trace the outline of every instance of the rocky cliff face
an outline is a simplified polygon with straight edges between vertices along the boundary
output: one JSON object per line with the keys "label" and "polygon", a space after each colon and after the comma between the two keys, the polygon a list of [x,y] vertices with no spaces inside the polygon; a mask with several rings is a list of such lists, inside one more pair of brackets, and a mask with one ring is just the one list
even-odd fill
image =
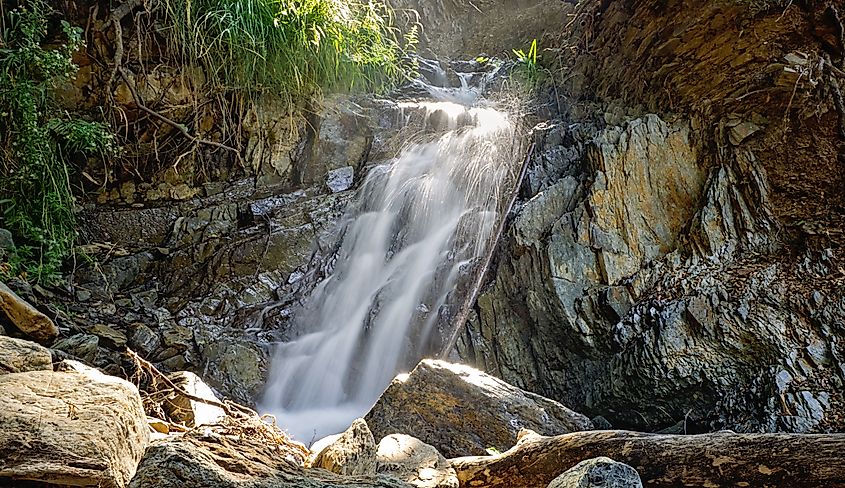
{"label": "rocky cliff face", "polygon": [[843,56],[835,7],[813,2],[755,8],[743,2],[658,2],[634,0],[591,5],[578,14],[579,31],[560,50],[561,67],[547,105],[560,114],[534,129],[535,150],[522,204],[500,249],[493,281],[477,301],[476,315],[458,348],[461,356],[519,386],[551,396],[580,411],[603,416],[615,426],[651,430],[667,429],[683,432],[720,429],[806,432],[843,429],[842,364],[845,304],[842,244],[843,202],[841,115],[834,107],[841,73],[828,63]]}

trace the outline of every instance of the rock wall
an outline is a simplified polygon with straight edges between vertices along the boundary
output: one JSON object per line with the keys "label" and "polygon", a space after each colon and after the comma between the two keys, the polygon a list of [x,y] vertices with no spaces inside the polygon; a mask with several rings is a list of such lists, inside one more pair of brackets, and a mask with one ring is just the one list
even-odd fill
{"label": "rock wall", "polygon": [[502,243],[493,280],[476,304],[476,314],[458,347],[460,356],[516,385],[554,398],[577,410],[602,416],[618,427],[686,432],[720,429],[805,432],[843,429],[842,346],[845,318],[842,221],[845,213],[838,115],[832,99],[834,70],[824,68],[825,56],[838,61],[843,54],[834,13],[821,3],[773,4],[761,11],[743,2],[708,2],[627,0],[591,4],[579,14],[578,32],[560,45],[558,78],[544,105],[557,117],[533,130],[536,147],[524,193],[525,200]]}

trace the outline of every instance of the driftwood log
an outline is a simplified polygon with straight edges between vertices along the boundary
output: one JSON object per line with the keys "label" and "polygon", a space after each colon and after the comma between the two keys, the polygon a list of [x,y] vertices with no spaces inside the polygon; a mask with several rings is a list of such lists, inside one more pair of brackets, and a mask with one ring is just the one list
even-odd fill
{"label": "driftwood log", "polygon": [[558,475],[583,460],[603,456],[631,465],[638,471],[645,487],[845,487],[845,434],[737,434],[729,432],[687,436],[634,433],[625,431],[586,431],[546,438],[533,433],[521,438],[517,445],[501,455],[451,459],[462,487],[483,488],[531,487],[544,488]]}

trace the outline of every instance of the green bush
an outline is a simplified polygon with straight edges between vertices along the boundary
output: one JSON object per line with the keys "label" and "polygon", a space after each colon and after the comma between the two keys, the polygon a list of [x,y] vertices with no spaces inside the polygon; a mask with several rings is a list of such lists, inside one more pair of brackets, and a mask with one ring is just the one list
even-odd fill
{"label": "green bush", "polygon": [[8,12],[3,24],[5,28],[0,34],[0,213],[0,226],[8,228],[19,243],[0,270],[5,275],[22,276],[36,282],[49,282],[56,277],[63,260],[72,250],[76,236],[70,162],[75,156],[109,152],[113,147],[113,139],[106,125],[76,118],[58,108],[52,97],[55,87],[75,75],[77,67],[72,61],[72,53],[82,46],[81,29],[61,22],[63,41],[51,48],[45,47],[50,9],[43,0],[36,0]]}
{"label": "green bush", "polygon": [[390,85],[402,76],[401,59],[404,48],[398,40],[387,7],[375,1],[303,0],[162,0],[159,10],[160,32],[168,42],[169,51],[179,54],[183,64],[195,64],[202,68],[211,84],[224,90],[250,94],[267,92],[290,99],[310,95],[322,89],[341,91],[357,89],[378,91]]}

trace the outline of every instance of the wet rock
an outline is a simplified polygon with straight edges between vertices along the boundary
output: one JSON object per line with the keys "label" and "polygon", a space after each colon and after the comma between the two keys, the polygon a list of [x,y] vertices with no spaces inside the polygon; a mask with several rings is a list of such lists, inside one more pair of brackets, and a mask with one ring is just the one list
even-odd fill
{"label": "wet rock", "polygon": [[218,441],[214,435],[205,436],[188,434],[181,439],[172,439],[155,443],[149,447],[131,483],[130,488],[320,488],[329,487],[380,488],[412,488],[409,484],[381,475],[369,476],[343,477],[321,469],[304,469],[294,461],[288,458],[284,450],[266,441],[252,439],[248,436],[234,436],[223,443]]}
{"label": "wet rock", "polygon": [[97,354],[99,344],[99,340],[98,336],[90,334],[77,334],[70,337],[58,340],[51,348],[57,350],[64,352],[89,364],[93,364]]}
{"label": "wet rock", "polygon": [[70,372],[34,371],[0,376],[0,423],[3,427],[0,437],[0,479],[24,480],[59,485],[123,488],[128,485],[148,443],[148,427],[138,391],[133,385],[119,378],[107,376],[83,365],[77,365],[77,370]]}
{"label": "wet rock", "polygon": [[333,442],[320,451],[314,460],[313,467],[322,468],[337,474],[350,476],[371,475],[376,474],[376,444],[372,433],[363,419],[356,419],[347,430]]}
{"label": "wet rock", "polygon": [[377,471],[405,481],[418,488],[458,488],[459,484],[456,473],[447,460],[433,447],[413,437],[402,434],[393,434],[383,438],[379,443],[377,453]]}
{"label": "wet rock", "polygon": [[49,350],[35,343],[29,341],[7,337],[0,335],[0,375],[11,373],[20,373],[29,371],[44,370],[52,370],[52,357]]}
{"label": "wet rock", "polygon": [[[167,396],[162,400],[162,406],[165,412],[172,419],[190,427],[208,424],[213,424],[225,416],[225,412],[219,407],[190,399],[179,392],[171,390],[169,385],[158,385],[167,392]],[[191,396],[208,400],[219,403],[220,402],[211,389],[196,374],[186,371],[179,371],[168,375],[171,382]]]}
{"label": "wet rock", "polygon": [[618,462],[606,457],[600,457],[583,461],[566,471],[549,483],[548,488],[642,488],[642,483],[639,475],[635,469],[623,463]]}
{"label": "wet rock", "polygon": [[52,341],[59,333],[58,329],[51,319],[24,300],[8,287],[4,283],[0,282],[0,309],[8,318],[11,323],[19,330],[37,342],[44,344]]}
{"label": "wet rock", "polygon": [[485,373],[466,366],[434,360],[422,360],[409,375],[401,375],[394,379],[365,418],[376,437],[383,437],[393,433],[401,433],[411,435],[433,446],[445,456],[486,455],[488,447],[504,451],[515,443],[518,430],[528,428],[546,435],[554,435],[593,428],[589,419],[552,400],[521,390]]}

